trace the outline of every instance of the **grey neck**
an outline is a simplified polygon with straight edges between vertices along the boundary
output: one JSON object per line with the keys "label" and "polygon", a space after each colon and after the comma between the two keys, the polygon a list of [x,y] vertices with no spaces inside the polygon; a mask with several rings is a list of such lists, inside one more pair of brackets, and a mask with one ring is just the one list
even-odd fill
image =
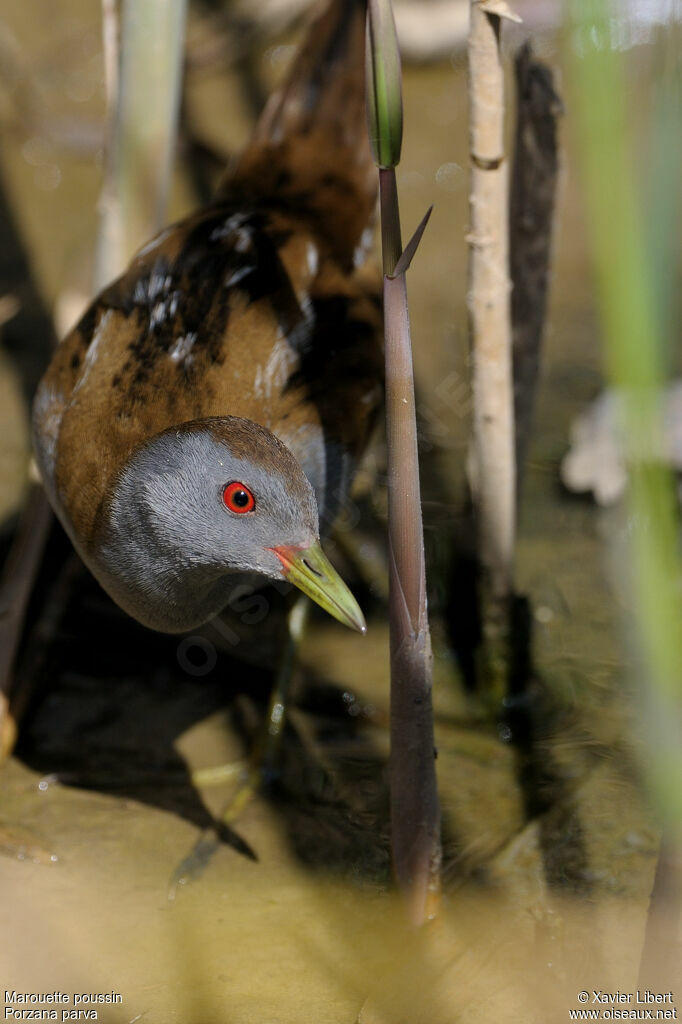
{"label": "grey neck", "polygon": [[[246,578],[246,574],[209,571],[205,566],[184,566],[180,575],[170,562],[160,571],[157,564],[150,566],[147,548],[133,533],[126,531],[124,521],[119,529],[113,527],[99,557],[92,565],[93,572],[102,586],[123,609],[145,626],[162,632],[179,633],[198,628],[223,609],[229,603],[231,591]],[[116,565],[116,573],[109,572],[106,565]]]}

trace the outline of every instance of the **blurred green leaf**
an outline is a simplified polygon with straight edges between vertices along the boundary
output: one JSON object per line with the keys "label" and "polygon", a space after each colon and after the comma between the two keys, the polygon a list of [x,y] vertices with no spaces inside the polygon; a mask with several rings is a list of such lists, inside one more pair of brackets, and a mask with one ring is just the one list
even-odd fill
{"label": "blurred green leaf", "polygon": [[[680,572],[677,507],[672,476],[666,467],[646,461],[646,451],[663,450],[661,404],[663,389],[663,341],[659,332],[663,321],[655,304],[662,290],[655,286],[654,274],[674,275],[674,266],[652,262],[636,187],[623,52],[616,49],[612,38],[613,10],[606,0],[572,0],[572,45],[574,104],[579,132],[593,257],[604,337],[608,381],[623,395],[622,431],[630,479],[627,552],[632,614],[631,629],[637,656],[637,681],[646,751],[645,765],[651,792],[663,820],[678,830],[682,824],[682,630],[682,576]],[[668,202],[674,210],[677,179],[671,176],[674,188]]]}

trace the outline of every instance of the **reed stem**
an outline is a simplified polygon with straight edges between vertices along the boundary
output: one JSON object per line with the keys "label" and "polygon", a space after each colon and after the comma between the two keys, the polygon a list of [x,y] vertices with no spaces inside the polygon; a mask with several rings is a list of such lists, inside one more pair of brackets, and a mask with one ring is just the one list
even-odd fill
{"label": "reed stem", "polygon": [[391,714],[390,794],[393,863],[398,883],[407,898],[410,920],[417,926],[435,914],[440,886],[440,816],[435,771],[432,702],[432,656],[426,604],[426,586],[411,342],[405,273],[424,227],[424,220],[403,254],[397,189],[394,167],[399,160],[402,129],[402,110],[399,57],[390,0],[370,0],[368,18],[368,108],[370,137],[379,171],[382,247],[383,252],[388,476],[389,609],[391,661]]}
{"label": "reed stem", "polygon": [[480,601],[484,643],[480,671],[481,690],[497,704],[505,692],[508,657],[509,604],[513,589],[515,528],[515,467],[508,225],[508,170],[504,150],[504,75],[500,46],[501,18],[485,11],[479,0],[472,0],[469,40],[470,165],[471,169],[468,308],[473,377],[473,437],[470,480],[475,507],[481,580]]}
{"label": "reed stem", "polygon": [[111,0],[103,0],[103,29],[109,122],[104,180],[100,208],[100,232],[102,240],[98,248],[96,289],[101,287],[122,271],[133,253],[160,229],[166,218],[176,141],[182,77],[187,0],[123,0],[120,28],[120,51],[112,55],[117,35],[115,24],[116,12]]}

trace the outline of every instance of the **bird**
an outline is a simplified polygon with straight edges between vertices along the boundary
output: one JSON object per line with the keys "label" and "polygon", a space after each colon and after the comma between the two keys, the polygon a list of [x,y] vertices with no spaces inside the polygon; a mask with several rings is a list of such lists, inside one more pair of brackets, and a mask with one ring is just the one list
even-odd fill
{"label": "bird", "polygon": [[179,634],[201,626],[226,608],[237,584],[287,580],[347,626],[364,633],[366,622],[356,601],[320,546],[346,498],[381,407],[383,382],[382,325],[379,281],[370,264],[378,180],[365,129],[364,52],[366,0],[331,0],[316,16],[283,84],[269,99],[243,151],[230,163],[210,203],[159,233],[137,252],[126,271],[95,298],[77,325],[59,345],[36,391],[32,420],[35,459],[50,502],[79,555],[106,592],[132,617],[153,630]]}

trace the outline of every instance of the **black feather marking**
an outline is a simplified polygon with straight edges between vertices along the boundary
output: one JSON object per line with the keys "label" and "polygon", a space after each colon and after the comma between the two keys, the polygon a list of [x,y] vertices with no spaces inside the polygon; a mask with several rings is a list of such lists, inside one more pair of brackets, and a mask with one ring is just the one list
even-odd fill
{"label": "black feather marking", "polygon": [[[177,358],[178,370],[188,382],[196,376],[200,366],[223,363],[225,339],[229,319],[231,295],[238,291],[249,303],[268,301],[280,330],[286,337],[302,335],[296,328],[306,319],[278,252],[290,236],[288,232],[276,231],[269,226],[267,214],[259,212],[242,213],[227,205],[209,210],[189,232],[175,262],[159,256],[132,282],[124,279],[106,293],[107,305],[137,319],[138,331],[129,345],[129,355],[121,371],[112,379],[112,386],[123,389],[134,398],[147,383],[159,359],[167,358],[179,340],[191,333],[194,337],[190,352]],[[240,339],[232,337],[229,342],[237,345]]]}

